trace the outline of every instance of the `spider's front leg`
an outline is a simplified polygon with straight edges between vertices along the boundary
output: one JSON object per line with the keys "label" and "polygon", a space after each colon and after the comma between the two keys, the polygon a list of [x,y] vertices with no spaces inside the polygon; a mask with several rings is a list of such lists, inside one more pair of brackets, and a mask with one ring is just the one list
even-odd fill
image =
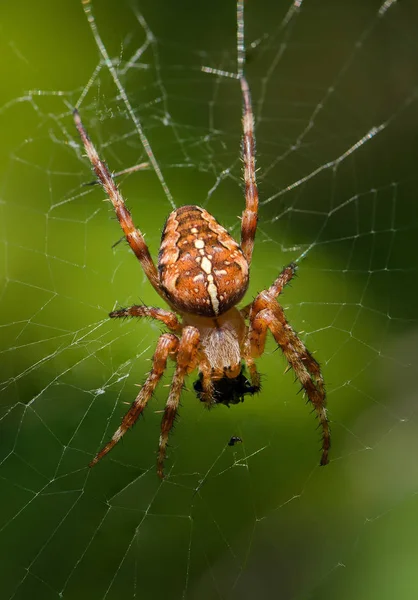
{"label": "spider's front leg", "polygon": [[157,269],[153,261],[143,235],[139,229],[135,226],[130,212],[127,208],[123,198],[110,172],[106,165],[100,158],[95,147],[89,137],[76,108],[73,113],[75,123],[88,157],[92,165],[98,180],[112,203],[118,219],[127,241],[140,263],[147,277],[154,288],[161,297],[166,300],[166,295],[162,287]]}
{"label": "spider's front leg", "polygon": [[174,358],[179,344],[178,338],[172,334],[164,334],[159,338],[153,358],[153,363],[152,368],[146,380],[137,397],[124,417],[121,424],[114,434],[112,438],[95,457],[89,464],[91,468],[112,449],[123,436],[129,428],[133,426],[145,408],[166,368],[168,357]]}
{"label": "spider's front leg", "polygon": [[[310,402],[313,404],[322,428],[322,455],[320,464],[325,466],[329,461],[328,457],[330,446],[330,430],[326,412],[326,397],[323,379],[319,365],[289,324],[280,305],[276,302],[274,298],[280,286],[274,287],[278,280],[269,290],[261,292],[253,302],[250,313],[250,324],[245,346],[245,356],[250,368],[254,359],[264,352],[267,331],[270,330],[302,385]],[[274,288],[274,294],[270,293]]]}
{"label": "spider's front leg", "polygon": [[251,262],[257,226],[258,216],[258,191],[256,181],[255,148],[254,121],[250,91],[246,78],[241,76],[240,81],[243,100],[242,127],[243,125],[243,154],[245,193],[246,205],[242,216],[241,229],[241,247],[248,264],[251,265]]}
{"label": "spider's front leg", "polygon": [[176,360],[177,364],[161,424],[161,431],[157,464],[157,472],[160,478],[164,478],[163,467],[169,434],[171,430],[176,417],[181,394],[185,377],[196,368],[197,364],[198,352],[200,337],[198,329],[192,326],[186,326],[181,337],[177,352]]}

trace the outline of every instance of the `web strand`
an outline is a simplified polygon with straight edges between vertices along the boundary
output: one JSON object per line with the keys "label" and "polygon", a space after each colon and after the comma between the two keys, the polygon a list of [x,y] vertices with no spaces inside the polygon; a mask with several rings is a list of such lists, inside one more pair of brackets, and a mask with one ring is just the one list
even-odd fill
{"label": "web strand", "polygon": [[[121,83],[117,72],[109,56],[100,36],[92,10],[92,6],[90,0],[82,0],[83,8],[85,13],[97,46],[103,58],[105,64],[112,76],[114,82],[131,118],[133,122],[144,149],[164,191],[165,195],[173,209],[177,207],[166,183],[158,163],[153,152],[147,137],[144,132],[140,122],[131,105],[125,90]],[[75,107],[78,108],[79,104]]]}

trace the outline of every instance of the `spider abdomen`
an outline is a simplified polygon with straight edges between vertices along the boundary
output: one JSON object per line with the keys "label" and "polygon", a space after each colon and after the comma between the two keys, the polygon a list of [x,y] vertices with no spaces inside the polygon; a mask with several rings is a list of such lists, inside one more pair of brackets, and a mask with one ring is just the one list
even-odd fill
{"label": "spider abdomen", "polygon": [[211,317],[221,315],[240,301],[245,294],[248,284],[248,264],[238,244],[210,213],[200,207],[188,205],[175,210],[169,215],[162,234],[158,265],[160,280],[170,303],[181,312]]}

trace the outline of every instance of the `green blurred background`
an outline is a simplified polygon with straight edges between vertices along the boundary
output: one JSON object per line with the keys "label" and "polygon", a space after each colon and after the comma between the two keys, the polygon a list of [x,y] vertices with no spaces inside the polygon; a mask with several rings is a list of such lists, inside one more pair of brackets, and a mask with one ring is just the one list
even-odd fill
{"label": "green blurred background", "polygon": [[[248,300],[272,281],[284,264],[299,259],[299,276],[282,298],[289,319],[321,363],[327,387],[333,436],[332,462],[319,469],[320,443],[316,423],[272,342],[260,362],[264,385],[260,395],[236,406],[205,412],[188,386],[166,464],[167,479],[161,484],[155,473],[155,452],[167,389],[161,386],[141,422],[92,472],[85,467],[100,445],[114,432],[144,377],[161,327],[149,322],[110,322],[106,314],[115,306],[142,302],[162,306],[124,243],[113,248],[121,233],[100,188],[83,185],[93,178],[73,127],[71,109],[77,104],[91,135],[113,172],[147,160],[134,123],[99,53],[80,2],[74,0],[21,2],[1,6],[0,187],[1,496],[0,525],[2,598],[32,599],[209,598],[410,599],[417,597],[418,441],[416,377],[418,338],[416,313],[417,281],[417,40],[418,10],[413,1],[398,3],[379,13],[382,2],[304,2],[299,13],[288,13],[291,2],[246,1],[247,70],[257,122],[257,143],[261,208]],[[237,236],[243,201],[239,151],[241,99],[237,81],[202,73],[201,66],[235,71],[235,3],[223,0],[206,3],[139,0],[131,4],[105,1],[93,4],[98,29],[130,103],[149,140],[176,205],[196,203],[204,206]],[[153,170],[145,170],[119,179],[124,196],[155,257],[162,225],[172,207]],[[353,148],[373,127],[383,127],[373,139]],[[226,446],[232,434],[242,438],[242,445]]]}

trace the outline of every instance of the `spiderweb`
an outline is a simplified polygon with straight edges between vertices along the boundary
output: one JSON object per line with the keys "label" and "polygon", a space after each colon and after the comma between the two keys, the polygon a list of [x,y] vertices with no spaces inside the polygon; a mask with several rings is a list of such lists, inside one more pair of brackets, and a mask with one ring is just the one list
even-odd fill
{"label": "spiderweb", "polygon": [[[416,167],[418,11],[414,2],[247,1],[245,8],[246,72],[252,92],[256,122],[260,217],[248,300],[271,283],[284,264],[297,260],[300,274],[281,299],[288,317],[322,365],[327,388],[333,442],[330,466],[319,468],[319,431],[273,343],[259,362],[264,384],[261,394],[229,409],[204,410],[194,395],[190,377],[166,463],[167,478],[161,483],[155,474],[155,454],[167,389],[161,386],[137,427],[92,471],[85,467],[99,447],[110,437],[144,379],[160,328],[151,322],[110,322],[106,315],[114,306],[140,303],[162,306],[124,243],[116,244],[121,233],[101,189],[95,187],[70,114],[76,103],[96,145],[114,173],[141,164],[141,169],[118,177],[125,198],[155,257],[164,220],[172,207],[194,202],[210,210],[237,238],[243,202],[240,155],[241,100],[238,82],[226,74],[236,72],[235,3],[217,1],[213,3],[95,3],[92,7],[68,1],[3,8],[2,62],[0,239],[1,263],[1,513],[2,597],[7,598],[331,598],[416,598],[417,446],[418,442],[415,378],[417,353]],[[240,436],[242,443],[228,446],[231,436]]]}

